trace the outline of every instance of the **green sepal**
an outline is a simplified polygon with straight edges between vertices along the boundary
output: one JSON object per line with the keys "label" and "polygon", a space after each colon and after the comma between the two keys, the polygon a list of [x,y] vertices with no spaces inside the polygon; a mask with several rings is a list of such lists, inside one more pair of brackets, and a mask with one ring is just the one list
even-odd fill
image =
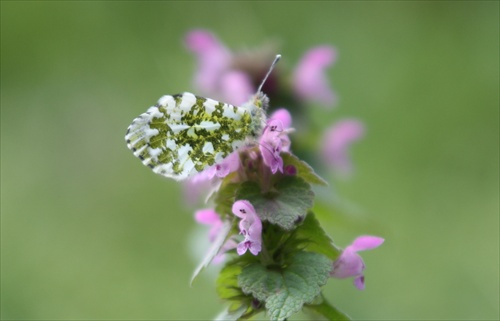
{"label": "green sepal", "polygon": [[260,186],[255,182],[246,182],[241,185],[237,192],[236,197],[237,200],[248,200],[254,207],[259,217],[263,220],[279,226],[285,230],[291,230],[295,227],[296,223],[306,216],[307,212],[313,205],[314,194],[309,184],[302,178],[295,176],[287,176],[279,180],[268,192],[262,193]]}

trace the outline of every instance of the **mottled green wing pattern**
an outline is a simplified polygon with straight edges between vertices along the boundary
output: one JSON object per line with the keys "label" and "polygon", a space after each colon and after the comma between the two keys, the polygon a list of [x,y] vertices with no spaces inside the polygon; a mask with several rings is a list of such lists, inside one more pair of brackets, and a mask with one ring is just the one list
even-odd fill
{"label": "mottled green wing pattern", "polygon": [[255,135],[251,109],[234,106],[206,98],[196,96],[190,93],[184,93],[180,95],[166,95],[160,98],[157,104],[135,119],[129,127],[125,137],[129,149],[141,160],[143,164],[151,168],[155,173],[178,180],[182,180],[202,171],[206,168],[219,162],[244,144],[247,137]]}

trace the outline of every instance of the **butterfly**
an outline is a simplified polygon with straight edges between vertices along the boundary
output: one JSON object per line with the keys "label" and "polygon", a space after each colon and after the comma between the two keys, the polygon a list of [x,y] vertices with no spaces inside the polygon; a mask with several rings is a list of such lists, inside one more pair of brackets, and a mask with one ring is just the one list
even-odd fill
{"label": "butterfly", "polygon": [[219,163],[236,150],[256,140],[261,134],[266,124],[266,111],[268,103],[268,98],[261,90],[264,83],[281,56],[277,55],[269,70],[256,93],[249,101],[241,106],[236,106],[211,99],[197,96],[188,92],[182,94],[162,96],[156,104],[133,120],[127,130],[125,137],[128,147],[142,162],[156,173],[179,181],[189,178],[211,166]]}

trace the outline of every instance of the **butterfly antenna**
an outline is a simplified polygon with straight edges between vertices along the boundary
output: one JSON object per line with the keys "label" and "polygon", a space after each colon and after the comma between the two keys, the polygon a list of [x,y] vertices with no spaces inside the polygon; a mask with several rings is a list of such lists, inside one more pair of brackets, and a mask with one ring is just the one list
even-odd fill
{"label": "butterfly antenna", "polygon": [[264,84],[269,76],[273,70],[277,62],[280,60],[281,56],[279,53],[275,58],[268,71],[261,83],[259,87],[258,88],[257,93],[260,93]]}

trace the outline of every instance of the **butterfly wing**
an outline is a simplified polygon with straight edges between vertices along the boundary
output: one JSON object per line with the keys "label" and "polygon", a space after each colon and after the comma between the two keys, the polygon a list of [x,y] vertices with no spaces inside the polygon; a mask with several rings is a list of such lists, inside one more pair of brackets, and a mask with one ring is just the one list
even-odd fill
{"label": "butterfly wing", "polygon": [[125,137],[129,149],[141,160],[143,164],[151,168],[155,173],[178,180],[182,180],[202,171],[206,168],[221,161],[235,150],[244,145],[246,138],[252,133],[252,116],[248,109],[223,103],[210,99],[196,96],[190,93],[185,93],[173,96],[167,95],[160,98],[157,104],[135,119],[129,127]]}

